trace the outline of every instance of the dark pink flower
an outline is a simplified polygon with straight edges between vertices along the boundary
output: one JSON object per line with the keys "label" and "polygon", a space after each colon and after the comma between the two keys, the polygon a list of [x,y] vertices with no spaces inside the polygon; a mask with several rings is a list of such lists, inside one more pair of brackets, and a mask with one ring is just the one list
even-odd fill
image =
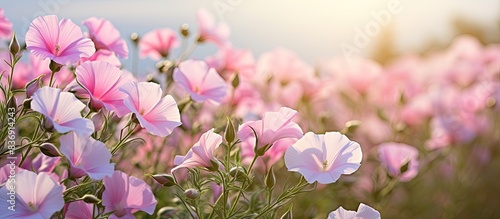
{"label": "dark pink flower", "polygon": [[96,50],[100,50],[102,49],[111,51],[115,53],[118,57],[123,58],[128,58],[128,48],[125,40],[122,39],[118,30],[113,26],[111,22],[105,19],[101,18],[92,17],[83,21],[82,24],[86,26],[89,30],[89,35],[90,39],[94,42]]}
{"label": "dark pink flower", "polygon": [[133,213],[140,211],[144,211],[151,215],[154,212],[157,202],[151,189],[144,181],[133,176],[129,176],[120,171],[115,171],[113,175],[104,177],[104,183],[105,189],[102,195],[102,204],[105,208],[105,212],[114,212],[110,215],[109,219],[122,218],[134,218]]}
{"label": "dark pink flower", "polygon": [[367,205],[360,203],[359,207],[358,207],[357,211],[346,210],[341,206],[337,209],[329,214],[327,219],[379,219],[381,218],[380,213],[376,210]]}
{"label": "dark pink flower", "polygon": [[213,132],[213,128],[203,134],[198,142],[195,143],[185,156],[181,156],[177,155],[174,160],[174,165],[178,165],[172,169],[172,172],[176,170],[181,168],[185,168],[204,167],[210,170],[215,170],[220,166],[218,160],[214,156],[214,152],[219,146],[222,142],[222,136]]}
{"label": "dark pink flower", "polygon": [[[378,146],[379,156],[381,162],[384,167],[386,167],[388,172],[390,176],[397,177],[402,181],[409,181],[414,178],[417,174],[419,165],[418,158],[418,150],[415,148],[407,144],[390,142],[391,143],[383,143]],[[402,172],[403,167],[407,168]]]}
{"label": "dark pink flower", "polygon": [[65,65],[77,63],[82,57],[90,57],[95,51],[94,44],[90,39],[85,38],[80,28],[69,19],[63,18],[60,22],[56,15],[48,15],[46,16],[38,17],[32,22],[26,36],[26,41],[27,49],[36,56],[42,59],[48,58],[57,63]]}
{"label": "dark pink flower", "polygon": [[124,99],[125,106],[133,113],[139,121],[141,126],[152,134],[164,137],[170,134],[176,126],[181,125],[180,118],[180,114],[176,103],[172,96],[168,95],[162,98],[162,92],[160,85],[150,82],[134,82],[136,81],[126,83],[120,87],[120,90],[128,95]]}
{"label": "dark pink flower", "polygon": [[5,17],[4,13],[4,9],[0,8],[0,38],[9,38],[11,34],[12,30],[12,23]]}
{"label": "dark pink flower", "polygon": [[351,174],[359,168],[362,157],[361,147],[357,142],[351,141],[344,135],[337,132],[326,132],[323,136],[309,132],[286,150],[284,160],[288,171],[300,172],[309,183],[316,181],[321,184],[327,184],[336,182],[342,174]]}
{"label": "dark pink flower", "polygon": [[141,38],[139,43],[140,53],[141,57],[149,56],[151,59],[158,60],[162,58],[166,58],[168,56],[172,49],[178,47],[179,44],[176,33],[173,30],[166,28],[162,29],[156,29],[147,33]]}
{"label": "dark pink flower", "polygon": [[229,26],[225,22],[221,21],[217,24],[216,24],[214,16],[206,9],[202,8],[197,11],[197,19],[199,30],[199,36],[198,41],[202,42],[207,41],[213,42],[219,46],[223,46],[227,44],[229,40],[230,30]]}
{"label": "dark pink flower", "polygon": [[[64,205],[63,193],[63,187],[53,180],[47,173],[43,172],[37,174],[30,171],[21,171],[16,173],[15,185],[11,184],[15,182],[7,182],[6,185],[0,188],[0,197],[3,201],[0,202],[0,206],[3,210],[0,211],[0,217],[5,218],[28,218],[32,219],[41,218],[50,218],[53,213],[62,209]],[[14,186],[16,190],[15,195],[15,211],[9,210],[10,203],[6,200],[11,200],[9,192],[10,192],[9,188]]]}
{"label": "dark pink flower", "polygon": [[119,90],[119,89],[123,84],[127,82],[122,75],[122,71],[116,67],[106,62],[100,61],[95,61],[93,62],[87,62],[83,63],[77,67],[75,72],[77,81],[88,93],[90,97],[90,106],[96,109],[105,108],[108,110],[113,111],[120,117],[130,112],[130,111],[124,104],[123,100],[127,95]]}
{"label": "dark pink flower", "polygon": [[91,120],[83,118],[80,113],[86,106],[81,102],[71,93],[67,92],[63,92],[59,89],[50,87],[42,87],[32,96],[31,109],[44,115],[46,126],[51,127],[51,126],[60,133],[64,133],[72,131],[81,136],[90,136],[94,131],[94,126]]}
{"label": "dark pink flower", "polygon": [[226,95],[227,91],[227,85],[223,78],[219,75],[215,69],[211,68],[209,69],[207,65],[204,61],[187,60],[180,63],[174,71],[173,77],[174,81],[182,86],[190,95],[193,100],[198,102],[202,102],[206,100],[211,100],[215,102],[220,103]]}

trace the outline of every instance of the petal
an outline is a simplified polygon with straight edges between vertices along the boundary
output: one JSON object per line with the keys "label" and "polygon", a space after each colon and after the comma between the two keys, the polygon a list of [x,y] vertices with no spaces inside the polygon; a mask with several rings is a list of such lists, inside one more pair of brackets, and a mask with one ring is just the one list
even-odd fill
{"label": "petal", "polygon": [[146,212],[151,215],[153,214],[156,207],[157,202],[155,198],[149,185],[147,185],[144,181],[133,176],[129,176],[129,190],[126,202],[127,207],[136,210],[141,210]]}
{"label": "petal", "polygon": [[376,210],[371,207],[366,205],[362,203],[361,202],[358,208],[355,216],[359,218],[366,219],[380,219],[381,217],[380,213]]}
{"label": "petal", "polygon": [[59,23],[58,19],[56,15],[48,15],[46,16],[39,17],[33,20],[28,31],[26,35],[26,39],[27,49],[33,53],[33,54],[41,59],[52,58],[55,54],[55,50],[59,40]]}

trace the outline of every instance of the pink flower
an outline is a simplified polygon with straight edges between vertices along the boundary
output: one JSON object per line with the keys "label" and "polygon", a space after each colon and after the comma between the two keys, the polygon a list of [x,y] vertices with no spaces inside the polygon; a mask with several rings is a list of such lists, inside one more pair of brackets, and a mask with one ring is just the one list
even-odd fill
{"label": "pink flower", "polygon": [[5,17],[4,13],[4,9],[0,8],[0,37],[3,38],[9,38],[11,35],[12,27],[12,23]]}
{"label": "pink flower", "polygon": [[[9,182],[4,186],[0,188],[0,197],[1,199],[0,206],[3,210],[0,211],[0,218],[23,218],[27,219],[50,218],[53,213],[62,209],[64,205],[63,193],[63,187],[53,180],[47,173],[43,172],[37,174],[30,171],[21,171],[16,173],[15,185],[11,184],[15,182]],[[15,200],[15,210],[11,210],[11,205],[8,201],[13,199]],[[10,194],[10,188],[15,186],[15,194]],[[12,195],[16,197],[11,197]]]}
{"label": "pink flower", "polygon": [[278,112],[266,112],[262,119],[257,121],[249,121],[242,124],[239,128],[238,135],[241,141],[245,141],[248,139],[255,139],[255,133],[257,136],[257,145],[253,145],[255,149],[267,148],[262,150],[267,151],[275,142],[281,139],[288,138],[298,138],[302,137],[303,133],[302,129],[294,122],[291,120],[297,115],[297,111],[286,107],[282,107]]}
{"label": "pink flower", "polygon": [[[418,171],[419,163],[417,159],[418,157],[418,153],[417,149],[407,144],[390,142],[391,143],[383,143],[378,146],[379,156],[381,162],[384,167],[386,167],[389,175],[395,177],[399,177],[401,181],[409,181],[417,175]],[[405,168],[407,170],[401,170]]]}
{"label": "pink flower", "polygon": [[95,51],[94,45],[90,39],[84,37],[80,28],[70,20],[63,18],[60,23],[56,15],[48,15],[46,16],[38,17],[32,22],[26,36],[27,49],[36,56],[42,59],[48,58],[57,63],[65,65],[77,63],[81,57],[90,57]]}
{"label": "pink flower", "polygon": [[219,161],[214,157],[214,152],[219,146],[222,142],[222,136],[213,132],[213,129],[212,129],[202,134],[199,141],[195,143],[185,156],[181,156],[177,155],[174,160],[174,165],[178,165],[170,171],[172,172],[178,169],[183,168],[204,167],[210,170],[216,170],[221,165]]}
{"label": "pink flower", "polygon": [[102,195],[102,205],[105,206],[105,212],[115,212],[108,218],[112,219],[119,218],[135,218],[132,214],[140,210],[144,211],[151,215],[154,212],[157,202],[149,186],[144,181],[133,176],[129,176],[120,171],[116,171],[110,176],[106,176],[103,181],[104,183],[105,189]]}
{"label": "pink flower", "polygon": [[311,132],[308,132],[285,152],[285,164],[288,170],[301,173],[310,184],[316,181],[321,184],[327,184],[336,182],[340,178],[341,174],[351,174],[359,168],[362,157],[362,152],[360,146],[357,142],[351,141],[345,136],[337,132],[327,132],[323,135],[318,135]]}
{"label": "pink flower", "polygon": [[160,85],[150,82],[128,82],[121,86],[120,90],[128,95],[124,99],[125,106],[133,113],[139,121],[141,126],[152,134],[164,137],[170,134],[174,128],[180,125],[180,114],[175,101],[172,96],[168,95],[162,98],[162,92]]}
{"label": "pink flower", "polygon": [[218,53],[213,56],[207,58],[206,61],[209,67],[215,68],[219,73],[222,73],[225,78],[229,78],[230,75],[236,72],[241,76],[248,78],[251,78],[255,73],[255,60],[250,50],[242,50],[234,48],[228,46],[220,49]]}
{"label": "pink flower", "polygon": [[202,102],[206,100],[211,100],[220,103],[226,95],[227,91],[227,85],[223,78],[219,75],[215,69],[211,68],[209,69],[206,63],[202,61],[188,60],[180,63],[174,71],[173,78],[175,82],[179,84],[190,94],[192,99],[198,102]]}
{"label": "pink flower", "polygon": [[69,219],[86,219],[93,218],[94,215],[98,215],[97,209],[96,207],[94,212],[94,207],[92,204],[88,204],[83,201],[76,201],[74,202],[69,203],[67,211],[64,216],[64,218]]}
{"label": "pink flower", "polygon": [[197,11],[197,20],[199,27],[199,33],[198,42],[210,41],[218,45],[218,46],[222,46],[228,43],[230,32],[229,26],[224,22],[222,21],[216,24],[214,16],[206,9],[202,8]]}
{"label": "pink flower", "polygon": [[60,152],[68,159],[70,166],[70,177],[78,178],[87,175],[92,179],[99,180],[106,176],[113,174],[114,168],[114,164],[110,163],[111,155],[105,144],[90,137],[79,137],[74,133],[70,133],[60,137]]}
{"label": "pink flower", "polygon": [[360,203],[359,207],[358,207],[357,211],[354,211],[346,210],[341,206],[337,209],[329,214],[327,219],[379,219],[381,218],[380,213],[376,210],[367,205]]}
{"label": "pink flower", "polygon": [[128,58],[128,48],[125,40],[122,39],[118,30],[113,26],[111,22],[105,19],[101,18],[92,17],[83,21],[82,24],[86,26],[89,30],[89,38],[94,42],[96,50],[101,50],[101,49],[113,51],[118,57],[123,58]]}
{"label": "pink flower", "polygon": [[147,33],[141,38],[139,43],[140,53],[141,57],[145,57],[148,56],[152,59],[157,60],[168,57],[169,54],[172,49],[178,47],[179,43],[175,32],[167,28],[162,29],[156,29]]}
{"label": "pink flower", "polygon": [[[257,159],[255,163],[254,168],[264,173],[273,165],[282,159],[283,155],[289,146],[290,146],[298,140],[295,138],[285,138],[279,140],[275,142],[271,148],[262,156]],[[255,139],[248,138],[247,140],[241,143],[241,149],[242,163],[249,165],[253,159],[255,155],[254,149]]]}
{"label": "pink flower", "polygon": [[113,111],[120,117],[130,112],[123,102],[123,100],[127,95],[118,89],[126,82],[122,75],[122,71],[109,63],[100,61],[95,61],[93,62],[86,62],[78,66],[75,72],[78,83],[87,91],[90,96],[90,106],[96,109],[105,108],[108,110]]}
{"label": "pink flower", "polygon": [[81,102],[71,93],[67,92],[63,92],[59,89],[50,87],[42,87],[32,96],[31,109],[44,115],[46,120],[46,126],[55,128],[60,133],[65,133],[71,131],[75,131],[75,133],[81,136],[90,136],[94,131],[94,126],[91,120],[82,118],[80,113],[86,106]]}

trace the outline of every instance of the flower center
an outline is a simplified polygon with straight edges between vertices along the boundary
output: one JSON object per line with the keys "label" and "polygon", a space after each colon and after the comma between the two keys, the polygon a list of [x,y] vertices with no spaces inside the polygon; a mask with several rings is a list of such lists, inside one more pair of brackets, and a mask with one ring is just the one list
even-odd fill
{"label": "flower center", "polygon": [[55,48],[55,55],[57,56],[60,50],[60,46],[58,45],[56,45]]}
{"label": "flower center", "polygon": [[325,159],[322,163],[323,171],[327,171],[326,170],[328,166],[328,161],[326,160]]}
{"label": "flower center", "polygon": [[28,205],[31,211],[34,212],[38,209],[37,208],[32,202],[28,202]]}

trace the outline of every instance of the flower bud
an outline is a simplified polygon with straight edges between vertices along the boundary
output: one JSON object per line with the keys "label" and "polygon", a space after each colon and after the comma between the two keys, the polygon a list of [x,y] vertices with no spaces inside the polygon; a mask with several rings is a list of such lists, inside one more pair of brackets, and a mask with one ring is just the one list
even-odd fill
{"label": "flower bud", "polygon": [[14,33],[10,43],[9,46],[9,50],[11,54],[12,54],[15,58],[18,53],[19,53],[20,49],[20,48],[19,44],[17,40],[16,33]]}
{"label": "flower bud", "polygon": [[36,78],[27,83],[25,87],[25,91],[26,97],[27,99],[31,97],[40,87],[40,80],[42,76],[40,76]]}
{"label": "flower bud", "polygon": [[134,34],[133,32],[130,36],[130,38],[135,45],[137,45],[140,39],[140,38],[139,34],[134,32]]}
{"label": "flower bud", "polygon": [[91,194],[86,194],[80,199],[87,203],[92,204],[98,204],[103,200],[101,200],[95,196]]}
{"label": "flower bud", "polygon": [[30,109],[31,107],[31,103],[32,99],[30,98],[26,99],[23,101],[23,108],[26,109]]}
{"label": "flower bud", "polygon": [[52,60],[51,61],[49,65],[49,69],[52,71],[50,72],[59,72],[63,65],[60,64]]}
{"label": "flower bud", "polygon": [[57,147],[51,143],[44,143],[39,146],[38,146],[41,152],[45,155],[51,157],[57,157],[61,156],[61,154]]}
{"label": "flower bud", "polygon": [[239,86],[240,82],[239,76],[238,72],[236,72],[232,75],[231,80],[231,84],[233,88],[237,88]]}
{"label": "flower bud", "polygon": [[227,117],[227,124],[226,126],[225,133],[224,137],[227,143],[230,144],[235,140],[236,132],[233,125],[231,118]]}
{"label": "flower bud", "polygon": [[189,25],[185,23],[181,25],[181,35],[184,37],[188,37],[189,35]]}
{"label": "flower bud", "polygon": [[100,110],[100,111],[94,114],[91,119],[94,125],[94,127],[95,131],[99,131],[103,128],[105,120],[105,116],[104,115],[103,110]]}
{"label": "flower bud", "polygon": [[210,160],[211,166],[209,167],[205,167],[209,170],[212,171],[216,171],[218,170],[220,165],[219,166],[219,161],[215,160]]}
{"label": "flower bud", "polygon": [[175,185],[175,180],[173,176],[169,174],[153,174],[155,175],[150,175],[156,182],[166,187],[169,187]]}
{"label": "flower bud", "polygon": [[185,191],[184,193],[187,198],[193,199],[197,199],[199,196],[200,195],[198,190],[191,188],[186,190]]}
{"label": "flower bud", "polygon": [[272,190],[274,187],[276,183],[276,178],[274,172],[274,166],[271,166],[271,167],[265,178],[265,185],[266,185],[268,189]]}
{"label": "flower bud", "polygon": [[[7,102],[7,109],[11,109],[12,107],[16,112],[17,110],[17,104],[16,99],[13,95]],[[9,112],[12,112],[12,110],[9,110]]]}

